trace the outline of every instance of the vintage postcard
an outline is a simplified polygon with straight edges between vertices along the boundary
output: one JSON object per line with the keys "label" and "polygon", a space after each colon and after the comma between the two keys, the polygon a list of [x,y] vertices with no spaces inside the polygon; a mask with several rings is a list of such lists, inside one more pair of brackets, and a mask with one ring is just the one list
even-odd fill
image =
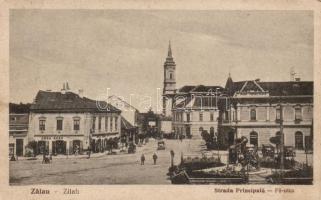
{"label": "vintage postcard", "polygon": [[8,1],[2,3],[0,18],[1,36],[1,125],[1,199],[159,199],[232,199],[236,197],[247,199],[320,199],[320,88],[320,15],[321,1],[259,1],[228,1],[224,3],[217,1],[164,2],[96,1],[71,2],[59,1]]}

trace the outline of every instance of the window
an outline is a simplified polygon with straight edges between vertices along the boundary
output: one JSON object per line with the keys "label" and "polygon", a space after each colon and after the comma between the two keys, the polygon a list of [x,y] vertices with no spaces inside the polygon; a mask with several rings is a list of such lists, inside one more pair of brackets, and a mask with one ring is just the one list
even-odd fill
{"label": "window", "polygon": [[93,117],[92,130],[95,130],[96,126],[95,128],[96,118],[96,117]]}
{"label": "window", "polygon": [[250,119],[253,121],[257,120],[256,119],[256,112],[255,108],[252,108],[250,111]]}
{"label": "window", "polygon": [[199,121],[203,121],[203,113],[199,113]]}
{"label": "window", "polygon": [[298,131],[298,132],[295,133],[295,148],[298,149],[302,150],[303,148],[303,133]]}
{"label": "window", "polygon": [[61,119],[57,119],[57,127],[56,125],[57,129],[58,131],[59,129],[59,131],[63,129],[63,120]]}
{"label": "window", "polygon": [[107,132],[108,128],[108,117],[106,115],[105,120],[105,129]]}
{"label": "window", "polygon": [[45,122],[47,121],[43,120],[39,120],[39,130],[44,131],[45,129]]}
{"label": "window", "polygon": [[212,113],[210,113],[210,121],[214,121],[214,114]]}
{"label": "window", "polygon": [[115,117],[115,129],[117,132],[118,125],[117,127],[118,121],[118,117]]}
{"label": "window", "polygon": [[276,108],[276,120],[280,120],[281,115],[280,117],[281,114],[281,112],[280,108]]}
{"label": "window", "polygon": [[170,73],[170,79],[173,79],[173,75],[174,74]]}
{"label": "window", "polygon": [[98,130],[101,130],[101,123],[102,117],[98,117]]}
{"label": "window", "polygon": [[187,122],[190,122],[190,113],[188,113],[186,114]]}
{"label": "window", "polygon": [[225,118],[225,120],[229,120],[229,112],[226,110],[224,114]]}
{"label": "window", "polygon": [[295,120],[302,120],[302,111],[301,107],[296,107],[295,110]]}
{"label": "window", "polygon": [[215,135],[214,130],[215,130],[214,127],[211,127],[210,130],[210,135],[213,139]]}
{"label": "window", "polygon": [[111,117],[110,120],[110,131],[113,131],[113,117]]}
{"label": "window", "polygon": [[74,119],[74,128],[72,129],[76,130],[80,130],[80,119]]}

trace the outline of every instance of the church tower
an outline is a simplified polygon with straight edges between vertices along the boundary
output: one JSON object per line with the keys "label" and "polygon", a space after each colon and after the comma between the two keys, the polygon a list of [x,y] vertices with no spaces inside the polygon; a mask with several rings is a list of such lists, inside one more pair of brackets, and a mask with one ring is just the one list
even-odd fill
{"label": "church tower", "polygon": [[163,114],[166,116],[171,116],[171,110],[173,105],[173,99],[175,95],[176,91],[176,86],[175,71],[176,65],[172,56],[171,44],[169,41],[168,54],[166,60],[164,64],[164,78],[163,97]]}

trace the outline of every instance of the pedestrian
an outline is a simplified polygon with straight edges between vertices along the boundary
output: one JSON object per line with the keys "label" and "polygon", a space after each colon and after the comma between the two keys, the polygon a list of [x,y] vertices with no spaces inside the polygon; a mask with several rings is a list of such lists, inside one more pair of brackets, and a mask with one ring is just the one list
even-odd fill
{"label": "pedestrian", "polygon": [[174,156],[175,154],[173,150],[170,151],[171,159],[171,165],[173,168],[174,162]]}
{"label": "pedestrian", "polygon": [[153,155],[154,166],[155,164],[156,166],[156,162],[158,157],[157,156],[155,152]]}
{"label": "pedestrian", "polygon": [[143,153],[141,156],[141,165],[144,165],[145,157]]}
{"label": "pedestrian", "polygon": [[88,157],[86,158],[89,159],[91,155],[91,147],[89,146],[87,150]]}
{"label": "pedestrian", "polygon": [[77,144],[75,147],[75,151],[74,155],[77,156],[79,152],[79,146]]}

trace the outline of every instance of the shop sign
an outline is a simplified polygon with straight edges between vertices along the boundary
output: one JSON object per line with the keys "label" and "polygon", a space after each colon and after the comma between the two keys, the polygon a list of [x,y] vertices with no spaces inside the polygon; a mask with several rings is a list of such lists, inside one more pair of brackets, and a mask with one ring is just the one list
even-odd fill
{"label": "shop sign", "polygon": [[41,140],[52,140],[50,139],[57,140],[62,140],[63,138],[63,136],[43,136],[42,135]]}

